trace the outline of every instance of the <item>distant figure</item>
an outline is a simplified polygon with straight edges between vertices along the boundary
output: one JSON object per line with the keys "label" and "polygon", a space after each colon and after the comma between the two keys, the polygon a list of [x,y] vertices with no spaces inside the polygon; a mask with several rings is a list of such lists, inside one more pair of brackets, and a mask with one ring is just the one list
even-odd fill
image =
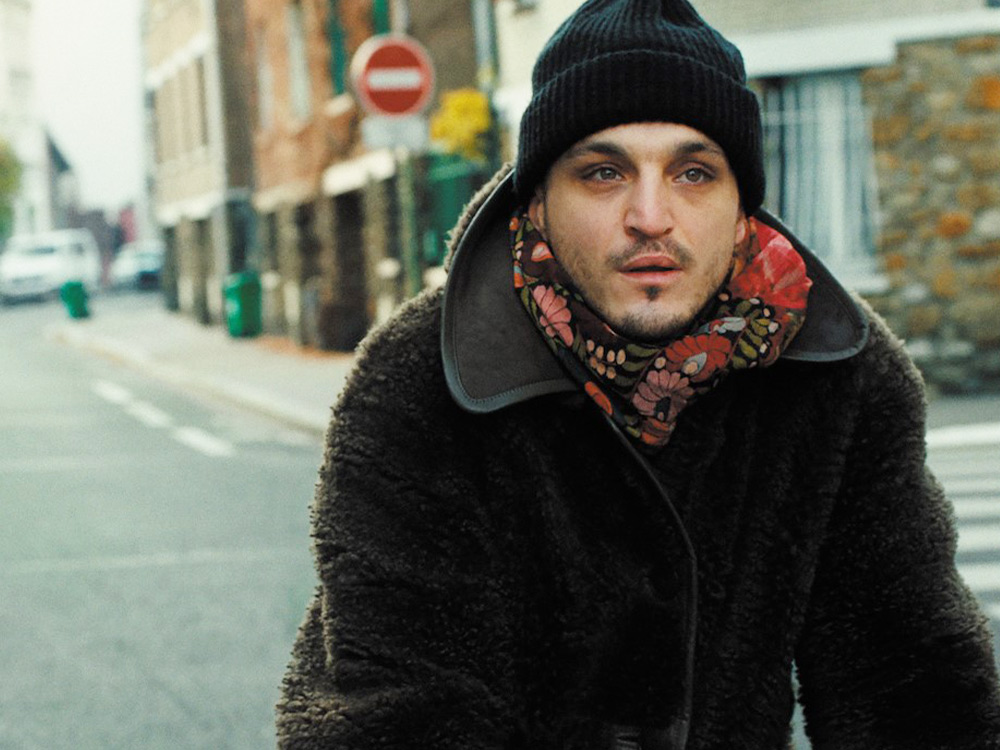
{"label": "distant figure", "polygon": [[870,309],[847,293],[793,233],[765,211],[760,112],[739,53],[684,0],[588,0],[561,26],[538,58],[513,170],[500,173],[458,224],[446,288],[420,295],[366,340],[331,425],[313,516],[319,587],[298,637],[276,717],[280,747],[349,750],[778,750],[789,747],[795,672],[812,747],[830,750],[1000,750],[1000,689],[986,621],[957,572],[951,508],[925,466],[923,385],[902,347]]}

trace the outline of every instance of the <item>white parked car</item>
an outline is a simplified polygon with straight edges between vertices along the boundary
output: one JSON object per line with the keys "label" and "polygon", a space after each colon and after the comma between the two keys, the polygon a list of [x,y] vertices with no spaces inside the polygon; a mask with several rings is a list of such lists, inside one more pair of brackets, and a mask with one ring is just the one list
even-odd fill
{"label": "white parked car", "polygon": [[158,240],[141,240],[122,245],[110,267],[110,282],[113,287],[119,288],[158,289],[164,260],[164,244]]}
{"label": "white parked car", "polygon": [[0,256],[0,301],[12,301],[33,298],[44,298],[56,295],[66,281],[81,281],[91,293],[98,288],[101,280],[101,263],[99,250],[92,234],[86,230],[73,229],[26,235],[15,235],[7,241]]}

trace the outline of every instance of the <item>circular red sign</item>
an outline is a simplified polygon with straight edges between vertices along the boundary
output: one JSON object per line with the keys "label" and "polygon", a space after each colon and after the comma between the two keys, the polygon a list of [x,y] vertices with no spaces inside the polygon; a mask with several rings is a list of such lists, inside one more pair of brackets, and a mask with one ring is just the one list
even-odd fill
{"label": "circular red sign", "polygon": [[432,61],[422,45],[410,37],[403,35],[380,35],[366,40],[359,48],[352,61],[351,71],[355,90],[364,109],[373,114],[392,116],[415,115],[425,109],[430,100],[434,86],[434,70]]}

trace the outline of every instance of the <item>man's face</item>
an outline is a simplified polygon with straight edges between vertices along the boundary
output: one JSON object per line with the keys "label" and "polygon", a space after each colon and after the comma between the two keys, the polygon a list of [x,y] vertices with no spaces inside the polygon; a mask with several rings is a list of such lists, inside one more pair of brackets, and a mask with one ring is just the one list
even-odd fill
{"label": "man's face", "polygon": [[736,180],[721,147],[702,133],[687,126],[670,123],[634,123],[601,130],[572,146],[553,166],[529,206],[529,216],[590,306],[619,334],[642,341],[660,342],[682,331],[721,286],[730,270],[736,246],[746,237],[747,223],[741,208]]}

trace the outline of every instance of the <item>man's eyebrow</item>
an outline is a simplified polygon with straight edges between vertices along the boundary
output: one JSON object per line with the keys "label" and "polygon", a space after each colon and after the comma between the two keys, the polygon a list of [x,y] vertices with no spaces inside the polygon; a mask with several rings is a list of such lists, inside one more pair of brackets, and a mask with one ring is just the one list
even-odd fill
{"label": "man's eyebrow", "polygon": [[679,156],[688,156],[703,152],[706,152],[725,157],[725,155],[722,149],[714,144],[699,140],[684,142],[675,152]]}
{"label": "man's eyebrow", "polygon": [[593,154],[609,156],[627,157],[627,152],[623,148],[612,142],[596,140],[580,142],[569,148],[564,155],[564,158],[569,159]]}
{"label": "man's eyebrow", "polygon": [[[567,160],[589,155],[614,156],[624,158],[630,158],[628,151],[612,141],[595,140],[579,142],[568,149],[562,157]],[[682,142],[671,151],[670,158],[680,158],[701,153],[710,153],[718,156],[725,157],[723,150],[712,143],[701,140],[691,140]]]}

